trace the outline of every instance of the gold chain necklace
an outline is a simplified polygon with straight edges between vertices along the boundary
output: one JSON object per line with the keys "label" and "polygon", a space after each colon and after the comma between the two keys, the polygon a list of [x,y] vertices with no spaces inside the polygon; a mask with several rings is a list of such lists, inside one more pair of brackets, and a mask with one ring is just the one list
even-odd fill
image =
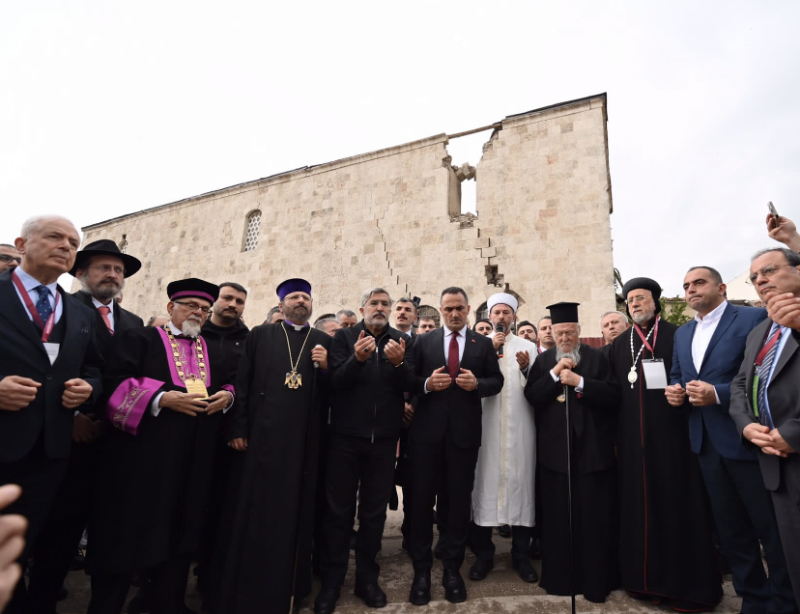
{"label": "gold chain necklace", "polygon": [[284,384],[291,389],[297,389],[302,386],[302,376],[297,371],[302,354],[311,332],[311,326],[309,329],[299,353],[296,361],[293,363],[291,348],[287,330],[285,324],[282,324],[281,327],[285,335],[287,343],[287,347],[289,355],[291,371],[286,373],[286,378]]}
{"label": "gold chain necklace", "polygon": [[178,348],[178,343],[171,330],[168,322],[163,328],[169,339],[172,350],[173,359],[179,377],[184,384],[189,394],[203,394],[204,398],[208,398],[208,392],[205,383],[206,375],[205,362],[200,335],[197,336],[195,348],[198,366],[200,373],[200,380],[193,373],[190,380],[186,380],[185,375]]}

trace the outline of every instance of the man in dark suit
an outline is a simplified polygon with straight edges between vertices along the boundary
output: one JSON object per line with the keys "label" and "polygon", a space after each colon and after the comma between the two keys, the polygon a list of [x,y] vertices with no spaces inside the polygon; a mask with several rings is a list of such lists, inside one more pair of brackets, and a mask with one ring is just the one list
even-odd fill
{"label": "man in dark suit", "polygon": [[441,474],[443,487],[448,496],[449,506],[447,538],[443,559],[445,596],[452,604],[466,600],[466,589],[459,570],[463,562],[470,517],[472,488],[479,447],[481,442],[482,414],[481,398],[498,394],[502,388],[503,378],[491,340],[470,330],[468,325],[469,303],[464,289],[451,287],[441,293],[440,310],[445,326],[417,338],[413,346],[414,370],[412,393],[418,395],[409,433],[412,473],[411,555],[415,573],[409,599],[414,605],[424,605],[430,601],[430,572],[432,565],[432,510]]}
{"label": "man in dark suit", "polygon": [[[101,389],[100,358],[94,339],[95,320],[92,311],[57,286],[57,278],[72,268],[80,239],[77,231],[68,220],[53,215],[28,219],[15,243],[22,255],[22,263],[15,270],[0,274],[0,383],[0,484],[15,483],[23,487],[22,497],[8,509],[27,517],[29,524],[26,549],[19,561],[25,562],[35,544],[66,471],[72,437],[73,413],[89,400],[95,400]],[[13,613],[24,611],[26,598],[24,581],[20,580],[7,612]]]}
{"label": "man in dark suit", "polygon": [[[102,406],[85,405],[74,415],[72,434],[74,444],[66,476],[34,551],[34,564],[30,575],[29,598],[32,612],[47,614],[54,612],[59,591],[68,573],[91,508],[94,475],[93,465],[97,463],[94,442],[101,434]],[[105,360],[111,355],[114,341],[125,330],[144,326],[140,317],[120,307],[116,300],[124,288],[126,279],[141,269],[141,261],[121,252],[113,240],[98,240],[87,245],[78,253],[70,273],[81,282],[82,289],[73,295],[94,312],[97,345]]]}
{"label": "man in dark suit", "polygon": [[759,448],[758,458],[765,487],[770,491],[789,573],[797,604],[800,609],[800,514],[800,401],[800,269],[800,255],[786,248],[774,248],[757,253],[751,262],[750,278],[762,300],[767,301],[768,317],[749,334],[741,367],[731,385],[730,413],[742,438]]}
{"label": "man in dark suit", "polygon": [[[670,405],[687,408],[692,451],[697,455],[713,514],[718,544],[730,566],[736,591],[743,599],[742,613],[796,613],[794,598],[778,533],[771,498],[763,487],[754,451],[745,447],[728,412],[730,401],[730,384],[742,363],[747,335],[767,317],[766,310],[729,304],[726,299],[726,288],[718,271],[710,267],[692,267],[686,274],[683,285],[687,304],[697,312],[695,319],[678,329],[675,335],[670,382],[665,392]],[[763,545],[770,572],[768,579],[764,571],[759,540]]]}

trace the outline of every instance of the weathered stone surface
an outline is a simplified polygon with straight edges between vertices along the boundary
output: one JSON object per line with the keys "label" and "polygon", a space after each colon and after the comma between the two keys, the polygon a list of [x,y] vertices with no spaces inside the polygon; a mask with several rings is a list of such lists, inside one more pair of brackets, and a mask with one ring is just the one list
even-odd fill
{"label": "weathered stone surface", "polygon": [[[123,305],[146,318],[165,311],[167,282],[192,275],[216,282],[237,281],[251,291],[245,319],[251,326],[261,322],[275,302],[274,287],[285,277],[302,276],[313,282],[316,314],[358,307],[361,292],[374,284],[386,287],[393,296],[420,296],[423,304],[437,306],[441,289],[454,284],[466,288],[474,311],[493,293],[507,288],[521,297],[520,319],[537,319],[551,302],[568,300],[580,302],[585,336],[599,336],[599,314],[615,308],[610,219],[612,204],[607,149],[605,96],[598,96],[506,119],[491,136],[475,169],[462,163],[457,173],[477,180],[477,217],[460,211],[460,183],[447,152],[448,137],[443,134],[398,146],[241,184],[85,227],[84,243],[104,238],[127,241],[127,251],[145,262],[143,270],[128,281]],[[248,215],[257,209],[262,214],[257,249],[244,251]]]}

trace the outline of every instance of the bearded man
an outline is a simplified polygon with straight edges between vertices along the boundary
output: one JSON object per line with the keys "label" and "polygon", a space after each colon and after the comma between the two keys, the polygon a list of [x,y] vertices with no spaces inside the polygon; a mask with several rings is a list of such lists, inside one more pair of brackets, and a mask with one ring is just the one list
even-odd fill
{"label": "bearded man", "polygon": [[[95,405],[85,404],[74,414],[72,434],[73,446],[66,476],[34,552],[35,563],[30,572],[29,600],[33,612],[55,612],[59,591],[70,569],[77,547],[87,523],[94,493],[94,468],[97,462],[95,442],[100,435],[104,404],[100,402]],[[123,254],[113,240],[98,240],[87,245],[78,252],[70,273],[81,282],[82,289],[72,295],[95,313],[95,333],[99,350],[106,359],[103,368],[105,372],[115,341],[127,330],[144,326],[140,317],[120,307],[115,300],[124,288],[126,279],[139,271],[142,262],[132,256]]]}
{"label": "bearded man", "polygon": [[517,298],[507,293],[496,293],[486,301],[493,329],[492,341],[498,356],[505,383],[501,393],[482,399],[482,439],[477,464],[472,497],[473,521],[471,546],[477,558],[469,573],[470,580],[482,581],[494,566],[495,549],[492,539],[492,527],[509,524],[512,538],[512,565],[523,581],[536,582],[539,576],[530,561],[529,553],[535,519],[536,431],[533,408],[523,395],[531,360],[539,354],[534,343],[516,336],[511,332],[518,306]]}
{"label": "bearded man", "polygon": [[292,607],[299,608],[300,602],[311,590],[311,539],[314,522],[315,498],[320,435],[328,410],[328,351],[332,337],[308,325],[312,310],[311,284],[295,277],[281,283],[276,289],[285,321],[255,327],[248,336],[236,379],[237,402],[228,418],[226,436],[232,448],[241,454],[234,464],[230,482],[233,489],[227,497],[231,502],[230,516],[223,511],[223,527],[229,534],[217,541],[226,548],[215,556],[210,576],[222,582],[212,589],[209,607],[220,614],[285,614]]}
{"label": "bearded man", "polygon": [[667,604],[677,611],[706,611],[714,608],[722,596],[721,577],[711,536],[711,517],[699,464],[691,448],[686,414],[670,405],[665,395],[667,377],[671,370],[676,327],[659,317],[661,288],[653,279],[636,277],[623,286],[628,312],[635,324],[619,336],[610,347],[611,366],[620,390],[620,400],[617,437],[620,503],[620,565],[622,585],[634,598]]}
{"label": "bearded man", "polygon": [[162,328],[146,327],[126,330],[116,344],[105,377],[108,399],[104,415],[109,427],[107,436],[100,441],[97,496],[90,523],[89,570],[92,576],[92,598],[87,613],[114,614],[122,610],[134,570],[150,568],[152,576],[152,613],[177,614],[183,610],[189,563],[198,554],[210,491],[210,480],[222,412],[233,405],[232,387],[221,383],[231,381],[218,350],[208,347],[199,332],[220,290],[216,285],[194,278],[168,284],[170,322]]}
{"label": "bearded man", "polygon": [[[539,461],[541,469],[543,522],[546,527],[542,537],[542,576],[540,584],[551,595],[583,594],[588,601],[601,603],[619,584],[616,556],[616,474],[613,442],[617,393],[610,379],[610,371],[607,360],[601,351],[579,342],[578,303],[558,303],[547,307],[551,313],[552,329],[556,346],[542,353],[535,359],[524,393],[536,412],[539,441]],[[573,540],[572,583],[570,583],[570,524],[570,495]],[[568,436],[571,450],[571,493],[568,486]],[[569,433],[567,429],[566,408],[569,407]]]}

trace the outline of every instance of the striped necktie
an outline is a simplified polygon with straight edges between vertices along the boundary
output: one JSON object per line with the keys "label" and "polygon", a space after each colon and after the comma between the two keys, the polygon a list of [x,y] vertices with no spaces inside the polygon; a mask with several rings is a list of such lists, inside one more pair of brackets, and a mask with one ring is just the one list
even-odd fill
{"label": "striped necktie", "polygon": [[755,365],[758,376],[757,405],[760,423],[775,429],[766,398],[767,388],[769,381],[769,377],[779,344],[779,337],[781,333],[781,327],[777,323],[773,323],[770,333],[764,347],[771,346],[760,364]]}

